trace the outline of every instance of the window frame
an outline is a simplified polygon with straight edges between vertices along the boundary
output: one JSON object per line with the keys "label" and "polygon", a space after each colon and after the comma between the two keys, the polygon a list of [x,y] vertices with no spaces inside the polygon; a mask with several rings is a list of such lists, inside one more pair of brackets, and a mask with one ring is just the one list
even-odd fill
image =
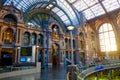
{"label": "window frame", "polygon": [[[116,36],[115,36],[115,33],[112,24],[109,23],[104,23],[100,25],[99,29],[98,29],[98,36],[99,36],[99,47],[100,47],[100,52],[111,52],[111,51],[117,51],[118,49],[117,48]],[[111,41],[111,39],[114,39],[114,44],[113,44],[113,41]],[[114,36],[113,35],[110,35],[110,32],[112,32],[112,34],[114,34]],[[107,27],[106,30],[104,30],[106,26]],[[105,36],[105,34],[108,34],[108,36]],[[113,49],[113,47],[112,46],[115,46],[115,48]],[[101,38],[100,35],[103,35]],[[103,47],[105,48],[102,50]],[[109,28],[110,28],[110,31]],[[100,42],[103,41],[103,42]],[[103,30],[101,31],[101,30]],[[102,44],[102,43],[104,43]],[[108,44],[110,44],[108,45]],[[111,28],[112,28],[112,29]],[[107,38],[106,38],[107,37]],[[107,40],[107,41],[106,40]],[[107,42],[107,43],[106,43]],[[116,46],[115,45],[116,45]]]}

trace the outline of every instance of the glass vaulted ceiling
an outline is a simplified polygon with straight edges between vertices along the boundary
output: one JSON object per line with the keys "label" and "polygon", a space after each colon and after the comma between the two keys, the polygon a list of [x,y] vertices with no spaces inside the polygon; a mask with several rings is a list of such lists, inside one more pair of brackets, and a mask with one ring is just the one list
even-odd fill
{"label": "glass vaulted ceiling", "polygon": [[31,10],[35,8],[46,8],[50,10],[54,13],[58,15],[56,16],[60,16],[58,17],[62,20],[63,24],[64,22],[66,26],[71,25],[79,26],[80,25],[79,20],[77,16],[75,11],[74,11],[72,7],[71,9],[70,3],[69,5],[67,1],[66,3],[66,0],[5,0],[7,1],[3,4],[6,5],[10,5],[11,3],[11,1],[14,1],[14,7],[15,5],[18,9],[22,10],[21,9],[25,12],[25,14]]}
{"label": "glass vaulted ceiling", "polygon": [[[76,25],[79,24],[80,21],[75,12],[73,9],[73,8],[70,7],[71,5],[78,10],[78,12],[82,13],[81,12],[85,15],[85,16],[87,20],[93,19],[93,18],[101,15],[114,10],[120,8],[120,0],[14,0],[14,2],[15,6],[19,9],[23,8],[25,12],[26,11],[28,11],[26,10],[30,7],[32,8],[29,9],[36,8],[45,8],[49,9],[58,15],[61,19],[66,25],[72,24]],[[10,4],[12,0],[6,0],[6,3],[5,1],[4,5],[8,5]],[[41,3],[39,2],[46,2],[49,4]],[[49,1],[53,1],[52,3]],[[70,5],[68,4],[69,2],[70,4]],[[35,5],[34,5],[32,4],[37,4]],[[33,5],[33,6],[31,7],[31,5]],[[35,3],[40,3],[38,4]]]}
{"label": "glass vaulted ceiling", "polygon": [[68,0],[68,2],[72,4],[78,11],[83,13],[87,19],[88,20],[98,16],[106,13],[114,10],[120,8],[120,0]]}

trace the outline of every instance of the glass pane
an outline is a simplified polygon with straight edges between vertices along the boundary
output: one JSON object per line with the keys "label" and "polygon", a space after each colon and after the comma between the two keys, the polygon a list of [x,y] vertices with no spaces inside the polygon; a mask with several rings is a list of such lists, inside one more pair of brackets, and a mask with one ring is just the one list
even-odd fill
{"label": "glass pane", "polygon": [[51,10],[56,13],[57,12],[60,10],[59,8],[55,7]]}
{"label": "glass pane", "polygon": [[3,4],[5,5],[9,5],[11,2],[11,0],[5,0],[7,1]]}
{"label": "glass pane", "polygon": [[110,45],[110,40],[109,39],[105,39],[105,45],[108,46]]}
{"label": "glass pane", "polygon": [[85,1],[81,0],[80,1],[76,1],[74,4],[74,7],[79,11],[81,11],[89,7],[83,2]]}
{"label": "glass pane", "polygon": [[39,4],[35,7],[38,8],[43,4]]}
{"label": "glass pane", "polygon": [[100,4],[96,4],[96,5],[90,8],[94,13],[96,17],[97,16],[104,14],[105,12]]}
{"label": "glass pane", "polygon": [[104,36],[102,32],[100,35],[99,33],[99,39],[104,39]]}
{"label": "glass pane", "polygon": [[103,0],[103,2],[102,2],[108,12],[113,10],[119,8],[120,6],[118,2],[120,0]]}
{"label": "glass pane", "polygon": [[115,38],[110,38],[111,43],[111,47],[113,45],[117,45],[116,44]]}
{"label": "glass pane", "polygon": [[19,0],[14,0],[14,5],[17,6],[17,4],[21,1]]}
{"label": "glass pane", "polygon": [[91,19],[95,17],[95,16],[91,10],[90,9],[86,9],[88,10],[83,11],[83,13],[87,19]]}
{"label": "glass pane", "polygon": [[111,46],[106,46],[106,51],[111,51]]}
{"label": "glass pane", "polygon": [[77,0],[67,0],[71,3],[72,3],[76,1]]}
{"label": "glass pane", "polygon": [[109,38],[108,32],[105,32],[104,34],[104,38]]}
{"label": "glass pane", "polygon": [[99,33],[103,32],[103,27],[100,27],[99,29]]}
{"label": "glass pane", "polygon": [[116,45],[112,45],[111,47],[111,51],[116,51],[117,49]]}
{"label": "glass pane", "polygon": [[104,40],[105,39],[100,39],[100,45],[105,45]]}
{"label": "glass pane", "polygon": [[59,8],[60,6],[62,10],[63,9],[69,17],[71,20],[73,24],[74,25],[79,24],[78,19],[75,13],[71,7],[69,3],[68,5],[68,2],[65,0],[56,0],[58,4]]}
{"label": "glass pane", "polygon": [[98,2],[98,0],[83,0],[86,4],[90,6]]}
{"label": "glass pane", "polygon": [[115,35],[113,31],[111,31],[110,30],[109,35],[111,38],[114,37],[115,37]]}
{"label": "glass pane", "polygon": [[71,24],[70,23],[70,22],[71,21],[67,20],[63,22],[67,25]]}
{"label": "glass pane", "polygon": [[112,27],[112,25],[110,24],[108,24],[108,28],[109,30],[113,30]]}
{"label": "glass pane", "polygon": [[60,16],[65,15],[62,11],[58,11],[56,14]]}
{"label": "glass pane", "polygon": [[105,31],[103,32],[108,31],[108,27],[107,24],[104,24],[103,27],[103,31]]}
{"label": "glass pane", "polygon": [[100,46],[102,52],[106,51],[105,50],[105,46]]}
{"label": "glass pane", "polygon": [[40,7],[44,8],[48,5],[46,4],[42,4],[42,6]]}
{"label": "glass pane", "polygon": [[60,17],[63,21],[68,20],[67,16],[65,15]]}

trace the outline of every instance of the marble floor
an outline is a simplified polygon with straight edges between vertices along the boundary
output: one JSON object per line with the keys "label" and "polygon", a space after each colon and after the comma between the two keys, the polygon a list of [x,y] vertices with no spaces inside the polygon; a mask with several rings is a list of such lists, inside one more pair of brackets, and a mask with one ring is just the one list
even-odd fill
{"label": "marble floor", "polygon": [[66,80],[66,67],[61,66],[59,67],[53,67],[45,68],[41,70],[41,73],[32,74],[19,76],[12,77],[8,78],[0,79],[1,80]]}

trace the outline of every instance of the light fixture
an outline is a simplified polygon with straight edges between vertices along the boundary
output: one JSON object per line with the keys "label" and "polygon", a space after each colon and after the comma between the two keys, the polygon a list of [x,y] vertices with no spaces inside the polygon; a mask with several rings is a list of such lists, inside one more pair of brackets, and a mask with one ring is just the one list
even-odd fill
{"label": "light fixture", "polygon": [[40,46],[35,46],[38,48]]}
{"label": "light fixture", "polygon": [[74,26],[68,26],[67,29],[71,31],[72,30],[74,29]]}
{"label": "light fixture", "polygon": [[17,49],[20,49],[20,47],[17,47]]}

